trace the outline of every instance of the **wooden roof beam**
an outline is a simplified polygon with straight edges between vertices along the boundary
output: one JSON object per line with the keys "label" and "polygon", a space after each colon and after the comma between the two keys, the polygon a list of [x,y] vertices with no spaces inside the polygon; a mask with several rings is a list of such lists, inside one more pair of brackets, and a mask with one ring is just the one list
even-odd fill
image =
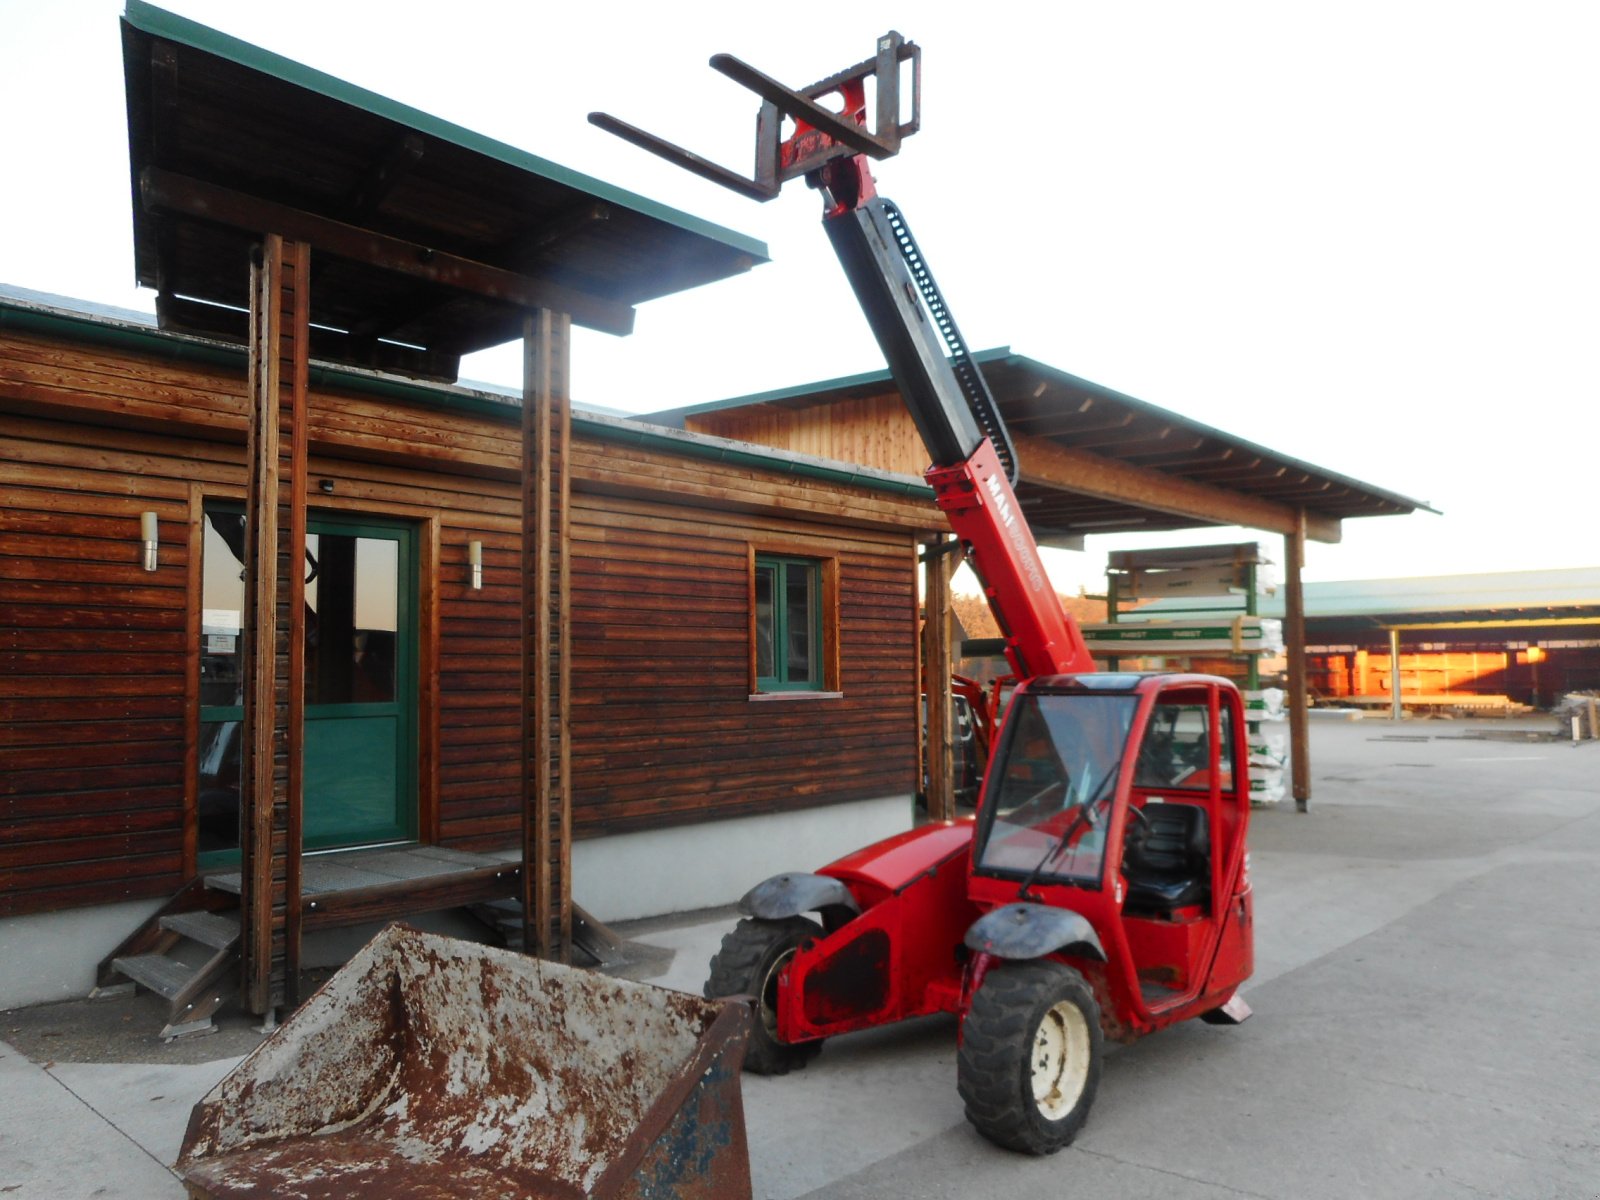
{"label": "wooden roof beam", "polygon": [[1121,460],[1149,468],[1159,468],[1165,471],[1180,471],[1187,476],[1195,476],[1206,468],[1228,461],[1235,452],[1230,448],[1206,448],[1203,443],[1197,443],[1184,449],[1170,448],[1170,452],[1126,455]]}
{"label": "wooden roof beam", "polygon": [[613,209],[602,201],[590,200],[553,215],[501,245],[495,256],[501,260],[513,264],[520,270],[530,269],[547,259],[553,249],[577,235],[611,219]]}
{"label": "wooden roof beam", "polygon": [[147,210],[175,212],[249,232],[278,233],[337,256],[374,267],[416,277],[527,309],[548,309],[569,314],[575,323],[604,332],[625,336],[633,330],[633,307],[597,297],[542,279],[510,271],[163,170],[148,167],[140,175],[141,200]]}
{"label": "wooden roof beam", "polygon": [[[371,369],[448,382],[456,380],[460,355],[452,349],[437,347],[420,349],[317,326],[308,331],[312,357],[336,360]],[[163,292],[157,295],[156,312],[163,328],[174,328],[248,345],[249,329],[248,312],[198,301]]]}
{"label": "wooden roof beam", "polygon": [[[1294,506],[1256,498],[1058,445],[1044,438],[1016,438],[1016,453],[1021,481],[1127,504],[1203,522],[1241,526],[1285,535],[1298,528],[1298,509]],[[1334,544],[1342,540],[1340,519],[1309,511],[1305,516],[1307,537]]]}
{"label": "wooden roof beam", "polygon": [[414,132],[406,132],[382,159],[372,167],[352,195],[346,207],[347,218],[353,223],[365,226],[375,218],[384,201],[397,185],[408,176],[425,155],[426,144],[422,136]]}
{"label": "wooden roof beam", "polygon": [[1088,405],[1071,410],[1053,408],[1035,411],[1025,411],[1006,415],[1005,420],[1009,428],[1044,424],[1047,428],[1029,430],[1042,435],[1070,436],[1107,431],[1127,430],[1140,416],[1132,412],[1112,414],[1106,419],[1079,419],[1088,409]]}

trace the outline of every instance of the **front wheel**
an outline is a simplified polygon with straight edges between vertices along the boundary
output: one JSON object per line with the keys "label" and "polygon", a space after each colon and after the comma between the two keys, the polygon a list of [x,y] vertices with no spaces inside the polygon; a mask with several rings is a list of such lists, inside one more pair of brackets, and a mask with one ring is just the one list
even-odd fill
{"label": "front wheel", "polygon": [[958,1061],[958,1087],[969,1121],[988,1139],[1003,1147],[1037,1155],[1054,1153],[1070,1143],[1086,1121],[1100,1078],[1103,1045],[1098,1006],[1088,985],[1079,973],[1057,962],[1043,961],[997,965],[987,974],[966,1015]]}
{"label": "front wheel", "polygon": [[790,1044],[777,1040],[777,1012],[779,975],[803,943],[824,937],[822,927],[808,918],[795,916],[781,920],[741,919],[733,930],[724,937],[719,952],[712,958],[704,995],[710,999],[747,994],[756,998],[758,1018],[750,1036],[744,1061],[745,1069],[755,1074],[776,1075],[801,1067],[822,1048],[820,1042]]}

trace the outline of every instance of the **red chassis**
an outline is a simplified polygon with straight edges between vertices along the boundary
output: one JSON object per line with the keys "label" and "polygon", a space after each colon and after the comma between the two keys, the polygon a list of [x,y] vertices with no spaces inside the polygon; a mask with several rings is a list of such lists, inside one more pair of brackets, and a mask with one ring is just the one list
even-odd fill
{"label": "red chassis", "polygon": [[[1070,883],[974,869],[972,854],[978,819],[932,824],[869,846],[822,868],[816,876],[838,882],[853,903],[820,903],[826,935],[800,945],[778,974],[772,994],[775,1041],[795,1044],[936,1012],[963,1014],[992,965],[1010,956],[992,937],[974,948],[968,934],[984,915],[1017,905],[1022,890],[1031,905],[1082,917],[1094,934],[1037,952],[1037,942],[1023,943],[1027,958],[1045,957],[1075,968],[1092,986],[1106,1032],[1122,1041],[1225,1007],[1252,970],[1251,895],[1245,847],[1249,808],[1244,717],[1238,693],[1228,682],[1198,675],[1102,675],[1037,678],[1020,686],[1011,712],[1025,695],[1091,690],[1104,696],[1119,688],[1138,701],[1127,746],[1145,748],[1163,735],[1159,717],[1175,708],[1192,713],[1201,709],[1231,737],[1177,787],[1155,785],[1141,773],[1149,753],[1123,753],[1104,807],[1109,820],[1097,879]],[[1129,912],[1128,834],[1149,821],[1138,815],[1159,804],[1201,808],[1210,832],[1201,902]],[[985,798],[1000,797],[1006,765],[1018,748],[1002,729],[1001,746],[985,785]],[[765,884],[746,897],[746,910],[769,920],[797,915],[771,903],[774,889]]]}

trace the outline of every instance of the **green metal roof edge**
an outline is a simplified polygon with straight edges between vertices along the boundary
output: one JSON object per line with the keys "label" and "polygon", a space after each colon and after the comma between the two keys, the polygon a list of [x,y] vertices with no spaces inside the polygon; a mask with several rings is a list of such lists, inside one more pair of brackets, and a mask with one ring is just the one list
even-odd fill
{"label": "green metal roof edge", "polygon": [[[641,425],[627,418],[610,419],[573,412],[573,428],[598,439],[645,446],[680,455],[754,467],[761,470],[930,500],[934,492],[925,484],[809,461],[775,451],[766,455],[757,448]],[[245,348],[93,315],[38,308],[0,295],[0,326],[116,347],[155,353],[173,359],[240,368],[246,357]],[[333,385],[355,393],[478,414],[513,423],[520,421],[520,399],[510,395],[503,398],[312,362],[309,379],[311,385]]]}
{"label": "green metal roof edge", "polygon": [[[675,420],[763,403],[803,397],[816,392],[837,390],[874,383],[892,383],[892,374],[885,368],[806,384],[794,385],[757,393],[694,405],[662,410],[642,415]],[[1009,347],[999,347],[972,352],[972,359],[981,364],[1013,356]]]}
{"label": "green metal roof edge", "polygon": [[175,41],[270,75],[497,160],[720,243],[764,261],[771,261],[766,243],[570,169],[249,43],[140,0],[127,0],[123,19],[144,34]]}

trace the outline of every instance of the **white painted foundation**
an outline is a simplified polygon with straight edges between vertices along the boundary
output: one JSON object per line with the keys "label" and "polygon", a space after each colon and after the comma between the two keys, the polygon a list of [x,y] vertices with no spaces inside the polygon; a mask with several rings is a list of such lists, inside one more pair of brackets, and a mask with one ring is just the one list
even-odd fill
{"label": "white painted foundation", "polygon": [[578,841],[572,845],[574,901],[605,923],[732,904],[766,877],[785,871],[809,871],[881,839],[912,828],[912,797],[902,795],[790,813],[724,820],[704,824]]}
{"label": "white painted foundation", "polygon": [[[912,797],[894,796],[797,812],[736,819],[580,841],[573,845],[574,900],[600,920],[610,922],[730,905],[761,880],[783,871],[810,871],[850,852],[912,827]],[[157,900],[106,905],[0,919],[0,1010],[81,998],[94,989],[96,965],[161,905]],[[372,925],[355,932],[339,929],[306,941],[305,965],[341,961],[378,928]],[[446,933],[451,914],[437,914]]]}
{"label": "white painted foundation", "polygon": [[97,964],[162,905],[160,900],[119,903],[0,919],[0,1009],[82,998],[94,988]]}

